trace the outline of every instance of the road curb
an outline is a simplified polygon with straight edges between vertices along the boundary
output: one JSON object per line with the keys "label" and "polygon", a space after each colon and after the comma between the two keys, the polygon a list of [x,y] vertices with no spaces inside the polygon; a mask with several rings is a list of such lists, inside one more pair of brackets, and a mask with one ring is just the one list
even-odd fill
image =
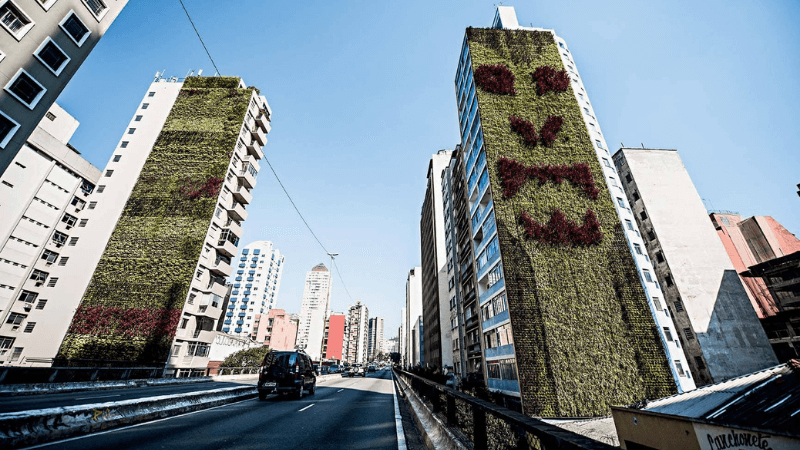
{"label": "road curb", "polygon": [[144,398],[120,401],[0,414],[0,448],[18,448],[67,438],[173,416],[256,397],[258,392],[254,386],[245,386]]}
{"label": "road curb", "polygon": [[49,383],[0,385],[0,398],[8,397],[34,395],[88,391],[115,389],[134,388],[148,386],[159,386],[177,384],[190,384],[217,381],[210,377],[198,377],[196,378],[176,378],[142,379],[107,381],[85,382]]}

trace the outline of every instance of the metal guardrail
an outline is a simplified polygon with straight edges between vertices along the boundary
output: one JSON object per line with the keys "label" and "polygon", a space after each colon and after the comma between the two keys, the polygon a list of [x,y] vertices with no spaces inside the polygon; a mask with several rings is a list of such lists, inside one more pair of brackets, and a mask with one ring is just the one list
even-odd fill
{"label": "metal guardrail", "polygon": [[413,374],[395,368],[395,375],[403,380],[455,434],[472,444],[474,450],[503,449],[526,450],[530,449],[543,450],[611,450],[616,448],[569,431],[455,390]]}
{"label": "metal guardrail", "polygon": [[[216,375],[234,375],[253,374],[257,374],[260,368],[261,367],[218,367]],[[209,375],[211,375],[210,371],[209,369]]]}
{"label": "metal guardrail", "polygon": [[60,383],[73,382],[102,381],[156,378],[163,377],[163,367],[93,367],[89,366],[77,367],[72,366],[68,367],[59,366],[53,367],[22,367],[9,366],[0,368],[0,384]]}

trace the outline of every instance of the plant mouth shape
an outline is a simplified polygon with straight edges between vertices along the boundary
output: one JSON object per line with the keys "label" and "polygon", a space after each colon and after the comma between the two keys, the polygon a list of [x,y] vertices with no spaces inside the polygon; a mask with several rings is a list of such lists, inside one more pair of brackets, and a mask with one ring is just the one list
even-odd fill
{"label": "plant mouth shape", "polygon": [[475,71],[474,76],[476,84],[485,91],[492,93],[504,95],[516,95],[516,91],[514,87],[515,77],[513,73],[504,65],[499,64],[495,65],[481,65]]}
{"label": "plant mouth shape", "polygon": [[587,209],[582,225],[578,225],[574,222],[567,219],[565,215],[558,209],[554,207],[549,222],[544,225],[532,219],[526,212],[521,212],[520,223],[525,229],[527,238],[550,244],[568,244],[582,246],[587,246],[600,243],[603,237],[600,226],[595,214],[591,209]]}
{"label": "plant mouth shape", "polygon": [[539,66],[534,72],[532,76],[533,80],[536,84],[537,94],[541,96],[550,91],[554,91],[558,92],[567,90],[569,86],[569,78],[565,69],[559,71],[551,66]]}
{"label": "plant mouth shape", "polygon": [[569,180],[572,184],[583,189],[584,193],[592,200],[597,200],[600,191],[596,186],[588,164],[580,163],[569,165],[539,165],[526,166],[519,162],[508,158],[501,157],[498,161],[498,170],[501,180],[504,198],[512,198],[528,180],[537,179],[540,186],[549,180],[559,185],[565,179]]}

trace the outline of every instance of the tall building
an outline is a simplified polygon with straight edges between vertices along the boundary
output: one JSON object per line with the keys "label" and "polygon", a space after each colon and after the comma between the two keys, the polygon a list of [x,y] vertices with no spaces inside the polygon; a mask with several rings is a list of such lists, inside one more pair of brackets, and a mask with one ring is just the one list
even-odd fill
{"label": "tall building", "polygon": [[84,207],[91,197],[102,172],[87,161],[68,143],[80,123],[57,105],[53,104],[42,121],[13,159],[11,166],[0,177],[0,256],[0,364],[25,365],[49,365],[69,322],[63,317],[71,315],[75,306],[53,296],[53,290],[78,267],[69,255],[77,241],[72,237],[77,229],[86,226],[88,219],[83,218]]}
{"label": "tall building", "polygon": [[484,374],[489,390],[505,395],[510,404],[520,403],[524,414],[550,417],[607,415],[611,405],[670,395],[688,374],[680,367],[682,354],[657,326],[656,315],[666,316],[653,306],[652,293],[639,282],[643,267],[633,258],[630,245],[636,227],[627,232],[611,197],[613,171],[600,129],[566,43],[551,30],[519,26],[513,7],[499,6],[491,28],[468,28],[462,47],[455,82],[466,177],[483,345]]}
{"label": "tall building", "polygon": [[418,316],[413,322],[410,335],[409,350],[410,357],[409,358],[409,367],[425,366],[425,352],[424,331],[423,320],[422,316]]}
{"label": "tall building", "polygon": [[778,363],[775,355],[732,263],[678,154],[675,150],[621,148],[613,157],[623,183],[625,192],[632,208],[631,214],[644,232],[646,250],[655,265],[655,275],[665,294],[664,300],[677,326],[677,335],[688,358],[691,372],[698,386],[714,383],[760,370]]}
{"label": "tall building", "polygon": [[275,309],[273,308],[264,313],[257,315],[255,340],[260,343],[274,350],[285,351],[292,351],[295,349],[297,330],[297,324],[291,320],[288,314],[282,309]]}
{"label": "tall building", "polygon": [[325,334],[323,348],[323,358],[330,361],[342,361],[345,347],[345,334],[347,317],[344,313],[338,312],[334,312],[329,315],[326,322]]}
{"label": "tall building", "polygon": [[388,357],[390,353],[397,352],[398,350],[398,337],[394,337],[392,338],[384,339],[381,350],[382,353]]}
{"label": "tall building", "polygon": [[447,150],[441,150],[433,155],[429,164],[427,175],[428,181],[420,219],[422,300],[425,350],[425,364],[430,367],[453,370],[452,334],[448,293],[447,262],[442,184],[442,174],[449,162],[452,152]]}
{"label": "tall building", "polygon": [[[471,233],[469,201],[467,190],[466,168],[461,146],[457,145],[446,169],[442,175],[443,199],[447,262],[448,294],[450,313],[450,324],[452,332],[454,371],[459,377],[471,374],[483,375],[480,318],[481,312],[478,304],[477,283],[475,276],[475,260],[471,243],[472,239]],[[480,234],[493,232],[488,227],[494,225],[494,221],[488,222],[487,229]],[[493,278],[491,285],[500,287]]]}
{"label": "tall building", "polygon": [[53,296],[77,309],[58,353],[58,359],[165,365],[167,375],[189,376],[205,372],[208,354],[226,290],[225,279],[231,272],[231,259],[235,254],[256,179],[272,113],[264,97],[237,77],[156,78],[145,93],[102,175],[96,190],[97,197],[87,205],[87,226],[74,232],[76,270],[58,286]]}
{"label": "tall building", "polygon": [[355,363],[364,364],[368,359],[368,337],[369,315],[367,306],[357,302],[357,304],[350,306],[348,313],[348,320],[346,346],[344,360],[351,363]]}
{"label": "tall building", "polygon": [[400,325],[398,329],[398,334],[397,351],[400,355],[399,363],[402,367],[406,368],[406,343],[407,339],[406,326],[407,326],[406,319],[406,307],[402,307],[401,310]]}
{"label": "tall building", "polygon": [[[0,176],[6,171],[31,134],[100,39],[127,3],[127,0],[25,0],[8,0],[0,2],[0,57],[3,66],[0,72],[0,84],[4,87],[0,93]],[[0,215],[5,214],[0,206]]]}
{"label": "tall building", "polygon": [[412,330],[414,326],[422,316],[422,286],[421,267],[415,267],[409,271],[407,276],[406,289],[406,306],[403,310],[404,314],[403,320],[405,337],[404,339],[403,354],[404,365],[408,367],[414,366],[413,362],[413,351]]}
{"label": "tall building", "polygon": [[327,313],[329,308],[332,283],[331,273],[324,264],[320,263],[307,273],[302,299],[297,341],[298,348],[303,349],[310,356],[313,361],[319,361],[321,357],[324,331]]}
{"label": "tall building", "polygon": [[378,354],[383,351],[384,320],[383,318],[379,317],[369,318],[367,358],[370,361],[374,360]]}
{"label": "tall building", "polygon": [[247,245],[241,250],[230,299],[227,305],[222,331],[232,334],[256,338],[257,331],[254,325],[254,316],[267,314],[276,305],[282,274],[282,268],[285,258],[278,249],[275,249],[271,241],[257,241]]}

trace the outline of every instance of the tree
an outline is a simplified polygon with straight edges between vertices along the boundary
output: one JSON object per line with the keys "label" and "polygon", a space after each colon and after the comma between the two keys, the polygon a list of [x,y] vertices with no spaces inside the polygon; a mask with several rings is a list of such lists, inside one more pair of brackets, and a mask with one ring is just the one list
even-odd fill
{"label": "tree", "polygon": [[266,346],[261,346],[239,351],[232,354],[225,358],[220,367],[257,367],[261,365],[266,355],[270,350],[270,348]]}

